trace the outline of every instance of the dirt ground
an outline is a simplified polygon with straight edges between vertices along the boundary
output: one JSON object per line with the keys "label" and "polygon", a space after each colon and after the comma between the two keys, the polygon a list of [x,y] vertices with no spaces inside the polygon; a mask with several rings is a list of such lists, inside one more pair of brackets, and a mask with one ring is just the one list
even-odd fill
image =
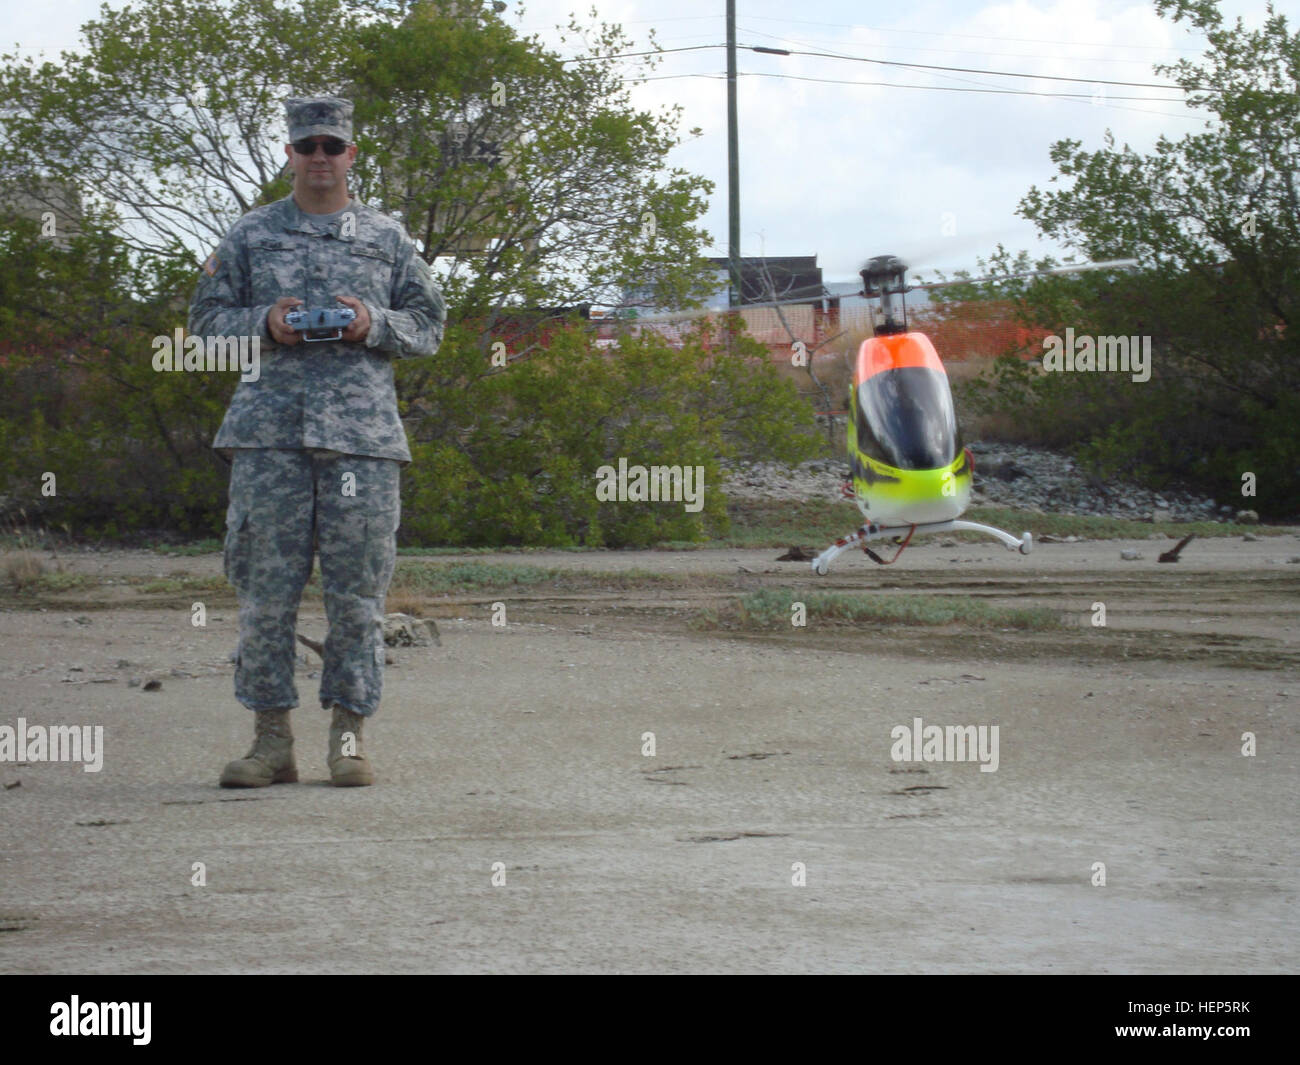
{"label": "dirt ground", "polygon": [[[1,724],[103,725],[103,771],[65,763],[0,764],[0,973],[378,972],[1283,972],[1297,969],[1300,771],[1300,563],[1300,537],[1256,541],[1194,540],[1176,566],[1154,562],[1167,543],[1106,541],[1041,545],[1027,558],[993,545],[921,543],[888,569],[847,554],[822,578],[768,550],[473,555],[475,561],[688,575],[664,586],[528,588],[516,594],[428,596],[424,611],[441,629],[441,647],[393,649],[382,707],[365,734],[379,782],[370,789],[329,788],[314,654],[299,663],[298,784],[237,792],[216,787],[221,765],[247,750],[253,722],[231,695],[237,615],[230,594],[167,595],[115,583],[31,605],[9,597],[0,611]],[[761,587],[975,596],[994,604],[1052,606],[1070,623],[1044,631],[818,622],[779,632],[723,631],[699,620],[711,608]],[[892,729],[923,723],[999,727],[997,771],[966,761],[894,761]],[[65,556],[67,570],[109,577],[221,574],[221,559],[120,551]],[[318,639],[326,628],[320,599],[306,600],[298,629]],[[191,599],[206,601],[207,626],[190,625]],[[506,603],[506,626],[492,626],[492,602]],[[1091,624],[1096,602],[1106,604],[1106,627]]]}

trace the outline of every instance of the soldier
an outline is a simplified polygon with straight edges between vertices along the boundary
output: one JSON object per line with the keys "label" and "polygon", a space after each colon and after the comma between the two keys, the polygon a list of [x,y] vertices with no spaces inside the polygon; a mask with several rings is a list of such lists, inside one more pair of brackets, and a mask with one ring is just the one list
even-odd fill
{"label": "soldier", "polygon": [[[212,446],[232,460],[223,566],[239,597],[240,636],[235,675],[235,698],[255,713],[255,741],[247,756],[227,764],[219,782],[225,787],[254,787],[297,780],[288,712],[299,703],[294,679],[296,619],[301,593],[311,573],[314,546],[318,551],[329,627],[320,686],[321,705],[333,711],[328,760],[333,785],[370,785],[374,776],[361,745],[362,722],[376,711],[381,695],[384,655],[381,614],[396,555],[396,530],[400,519],[399,469],[412,460],[396,403],[392,359],[432,355],[441,342],[446,307],[429,270],[400,224],[350,197],[345,178],[357,155],[350,102],[330,96],[286,101],[293,194],[242,216],[204,265],[190,310],[189,331],[196,335],[259,337],[262,353],[260,379],[240,382]],[[337,341],[309,342],[285,322],[286,311],[342,304],[356,313]]]}

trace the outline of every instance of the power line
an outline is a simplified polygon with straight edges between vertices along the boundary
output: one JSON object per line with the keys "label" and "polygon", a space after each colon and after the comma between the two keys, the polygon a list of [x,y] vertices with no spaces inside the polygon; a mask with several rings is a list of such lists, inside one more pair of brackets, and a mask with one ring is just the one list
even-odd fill
{"label": "power line", "polygon": [[[956,33],[945,31],[925,31],[874,27],[853,23],[841,23],[747,15],[748,20],[774,22],[789,25],[810,25],[845,30],[857,30],[886,34],[904,34],[920,36],[1035,44],[1059,44],[1068,46],[1165,52],[1183,56],[1200,55],[1200,49],[1194,48],[1183,50],[1171,45],[1164,46],[1131,44],[1109,41],[1088,42],[971,34]],[[624,20],[622,24],[630,25],[687,21],[718,21],[719,15],[700,15],[663,18]],[[521,29],[552,28],[538,23]]]}
{"label": "power line", "polygon": [[[1076,46],[1136,49],[1159,51],[1179,51],[1171,46],[1132,45],[1109,42],[1094,42],[1064,41],[955,33],[943,31],[924,31],[900,29],[887,29],[859,25],[758,16],[746,16],[756,21],[767,21],[822,26],[839,29],[865,30],[869,32],[906,34],[927,36],[950,37],[977,40],[1005,41],[1036,44],[1061,44]],[[1189,49],[1187,54],[1199,54],[1198,50]]]}
{"label": "power line", "polygon": [[[1076,97],[1080,94],[1060,93],[1037,93],[1031,90],[1003,90],[991,89],[969,77],[964,77],[959,74],[939,73],[933,76],[949,81],[964,83],[972,88],[966,91],[986,93],[1068,98]],[[880,83],[841,81],[837,79],[819,79],[811,76],[787,75],[798,80],[823,81],[830,83],[859,84],[889,86],[899,83]],[[923,89],[930,88],[942,91],[959,91],[960,87],[946,86],[927,86],[902,84],[898,87]],[[1179,99],[1138,97],[1134,99],[1152,102],[1167,102],[1180,103]],[[1134,108],[1119,108],[1129,110],[1169,116],[1168,112],[1157,112]],[[848,59],[856,59],[836,51],[830,54]],[[775,51],[755,47],[755,51]],[[935,68],[921,67],[925,69],[941,70],[946,68]],[[1088,84],[1099,84],[1091,79]]]}
{"label": "power line", "polygon": [[[1091,63],[1112,63],[1150,65],[1151,58],[1088,57],[1064,55],[1038,55],[1026,53],[1009,53],[937,48],[928,48],[921,46],[895,45],[883,45],[892,49],[911,51],[936,52],[945,54],[966,55],[973,54],[1006,58],[1048,59],[1059,60],[1081,60]],[[748,33],[774,40],[803,45],[838,43],[824,40],[811,40],[766,33],[747,27],[741,27]]]}
{"label": "power line", "polygon": [[[1091,99],[1096,94],[1064,92],[1058,93],[965,86],[948,86],[819,78],[810,76],[761,72],[741,72],[740,76],[750,76],[780,78],[805,81],[883,87],[989,94],[1019,95],[1068,99]],[[1109,96],[1105,99],[1150,102],[1182,103],[1182,99],[1133,96]]]}
{"label": "power line", "polygon": [[[1003,71],[885,60],[831,53],[796,50],[783,50],[783,54],[837,59],[841,60],[915,69],[1042,80],[1050,80],[1089,84],[1178,90],[1184,87],[1165,83],[1152,83]],[[726,45],[699,45],[670,49],[656,50],[591,57],[576,57],[562,62],[593,62],[685,51],[725,49]],[[761,46],[740,46],[749,50],[772,51]],[[1201,91],[1213,91],[1208,87],[1191,85],[1190,90]]]}
{"label": "power line", "polygon": [[[788,50],[790,55],[821,57],[881,65],[992,76],[1015,77],[1038,80],[1051,80],[1131,87],[1178,89],[1183,87],[1164,83],[1147,83],[1054,75],[1034,74],[915,63],[903,61],[893,61],[823,52]],[[1204,91],[1203,87],[1193,86],[1197,91]]]}
{"label": "power line", "polygon": [[[821,83],[941,91],[983,93],[1029,96],[1077,100],[1092,100],[1094,94],[1082,93],[1057,93],[958,86],[919,85],[906,83],[884,82],[821,78],[786,74],[758,72],[738,72],[738,77],[760,77],[817,82]],[[1184,101],[1168,98],[1158,98],[1127,96],[1107,96],[1101,106],[1193,121],[1202,121],[1205,116],[1181,114],[1112,104],[1111,101],[1159,102],[1180,103]],[[633,85],[652,81],[690,78],[701,78],[711,80],[726,80],[726,74],[719,72],[647,76],[628,79]]]}

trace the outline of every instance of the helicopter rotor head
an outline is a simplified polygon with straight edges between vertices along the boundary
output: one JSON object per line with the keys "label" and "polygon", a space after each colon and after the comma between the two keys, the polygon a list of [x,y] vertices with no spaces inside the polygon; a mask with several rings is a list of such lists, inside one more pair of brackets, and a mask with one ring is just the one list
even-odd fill
{"label": "helicopter rotor head", "polygon": [[871,258],[860,272],[864,285],[864,293],[869,296],[876,296],[888,293],[903,293],[906,289],[905,275],[909,265],[894,255],[882,255]]}

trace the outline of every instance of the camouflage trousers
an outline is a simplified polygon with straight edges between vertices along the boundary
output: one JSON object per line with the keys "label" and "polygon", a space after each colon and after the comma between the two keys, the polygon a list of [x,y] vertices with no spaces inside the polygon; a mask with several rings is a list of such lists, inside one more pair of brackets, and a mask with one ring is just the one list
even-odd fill
{"label": "camouflage trousers", "polygon": [[240,630],[235,677],[236,700],[254,711],[299,706],[294,677],[297,615],[302,591],[311,575],[314,549],[318,550],[325,605],[329,626],[319,693],[323,708],[335,703],[366,717],[376,712],[381,697],[384,660],[382,621],[384,600],[396,561],[396,531],[400,518],[399,461],[353,455],[320,449],[266,449],[234,449],[224,554],[225,574],[238,594]]}

